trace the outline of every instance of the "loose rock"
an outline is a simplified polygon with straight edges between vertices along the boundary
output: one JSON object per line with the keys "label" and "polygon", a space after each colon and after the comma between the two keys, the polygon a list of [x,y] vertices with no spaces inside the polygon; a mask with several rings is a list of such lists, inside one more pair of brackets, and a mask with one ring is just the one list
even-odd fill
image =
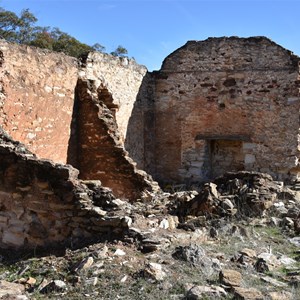
{"label": "loose rock", "polygon": [[242,274],[234,270],[226,269],[228,270],[222,270],[219,274],[219,276],[220,282],[224,284],[229,286],[234,287],[240,286],[242,279]]}

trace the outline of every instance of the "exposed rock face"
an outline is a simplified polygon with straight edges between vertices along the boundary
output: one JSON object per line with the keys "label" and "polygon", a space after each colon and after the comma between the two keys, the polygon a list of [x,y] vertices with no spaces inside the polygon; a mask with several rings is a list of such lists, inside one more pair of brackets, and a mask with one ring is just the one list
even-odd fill
{"label": "exposed rock face", "polygon": [[[232,37],[230,38],[210,38],[204,41],[191,41],[168,56],[163,63],[161,70],[152,74],[152,101],[147,103],[152,105],[154,120],[149,123],[144,117],[144,123],[151,127],[153,134],[151,139],[144,137],[144,160],[151,158],[151,162],[144,167],[160,182],[197,182],[217,177],[228,171],[257,171],[269,173],[279,180],[299,172],[299,146],[298,141],[300,100],[299,93],[300,80],[299,75],[299,62],[300,58],[264,37],[242,38]],[[147,116],[149,110],[146,106]]]}

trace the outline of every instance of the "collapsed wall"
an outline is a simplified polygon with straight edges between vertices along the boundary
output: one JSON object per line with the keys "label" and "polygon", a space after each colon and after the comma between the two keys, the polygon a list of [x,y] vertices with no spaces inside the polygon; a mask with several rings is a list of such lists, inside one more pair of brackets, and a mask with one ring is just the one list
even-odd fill
{"label": "collapsed wall", "polygon": [[125,216],[108,215],[103,209],[103,205],[108,203],[115,199],[110,189],[102,187],[100,181],[78,181],[78,170],[68,165],[57,164],[47,160],[37,159],[23,144],[14,141],[0,128],[0,158],[1,162],[0,169],[0,248],[24,248],[68,246],[79,244],[86,239],[95,239],[121,233],[128,227]]}
{"label": "collapsed wall", "polygon": [[[269,173],[279,179],[283,179],[299,173],[299,112],[300,104],[299,89],[300,85],[299,68],[300,58],[266,38],[262,37],[242,38],[233,37],[229,38],[210,38],[204,41],[191,41],[168,56],[163,63],[161,70],[152,74],[153,94],[152,103],[154,120],[149,124],[153,133],[152,140],[144,139],[145,156],[153,159],[144,170],[150,170],[155,179],[161,182],[184,182],[189,183],[202,181],[217,177],[228,171],[252,170]],[[147,149],[154,149],[154,153],[147,153]]]}
{"label": "collapsed wall", "polygon": [[144,190],[157,188],[150,177],[144,172],[137,170],[134,163],[129,157],[124,148],[124,140],[130,115],[143,78],[146,72],[145,67],[138,65],[132,60],[99,53],[89,53],[79,61],[66,55],[23,45],[10,44],[2,40],[0,44],[1,63],[0,68],[0,123],[3,127],[14,139],[22,142],[34,153],[40,158],[50,159],[60,163],[68,163],[79,169],[81,179],[99,179],[107,186],[111,188],[117,197],[135,200],[141,196]]}
{"label": "collapsed wall", "polygon": [[94,85],[94,81],[82,77],[77,83],[76,92],[76,113],[74,119],[74,123],[76,135],[72,137],[76,140],[76,163],[74,164],[80,171],[80,178],[85,180],[94,179],[99,179],[106,186],[110,187],[117,197],[126,198],[133,201],[141,197],[144,191],[158,189],[157,184],[153,182],[152,178],[143,171],[137,169],[133,160],[129,157],[127,152],[124,148],[121,136],[118,131],[114,113],[103,100],[103,94],[105,93],[108,99],[112,95],[100,85],[98,87]]}

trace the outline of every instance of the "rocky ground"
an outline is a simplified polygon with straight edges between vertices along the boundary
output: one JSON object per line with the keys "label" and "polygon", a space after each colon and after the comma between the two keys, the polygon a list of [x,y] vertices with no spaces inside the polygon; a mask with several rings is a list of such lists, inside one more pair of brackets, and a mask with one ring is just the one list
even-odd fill
{"label": "rocky ground", "polygon": [[116,199],[103,203],[101,209],[107,214],[113,216],[124,215],[129,228],[122,236],[101,241],[76,249],[71,248],[46,252],[39,249],[22,253],[2,252],[0,268],[0,299],[82,299],[86,298],[103,299],[285,299],[300,299],[300,192],[298,183],[288,186],[274,180],[267,174],[248,172],[238,173],[228,173],[212,182],[199,186],[194,186],[188,191],[173,191],[184,186],[169,187],[169,192],[154,194],[145,194],[143,199],[132,204]]}

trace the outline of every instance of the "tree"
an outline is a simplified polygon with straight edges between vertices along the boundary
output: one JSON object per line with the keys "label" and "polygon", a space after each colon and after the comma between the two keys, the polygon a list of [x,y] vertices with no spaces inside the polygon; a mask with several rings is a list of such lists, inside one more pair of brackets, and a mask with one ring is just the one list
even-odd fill
{"label": "tree", "polygon": [[35,35],[35,37],[30,43],[30,45],[41,48],[50,49],[48,50],[53,50],[53,45],[54,41],[52,37],[51,38],[50,28],[48,27],[39,27]]}
{"label": "tree", "polygon": [[115,50],[111,52],[111,55],[116,56],[118,56],[125,57],[128,53],[127,49],[120,45],[119,45]]}
{"label": "tree", "polygon": [[34,36],[36,31],[36,27],[32,25],[37,22],[37,18],[27,9],[22,11],[19,18],[14,12],[7,11],[0,7],[0,37],[12,42],[23,43],[28,44]]}
{"label": "tree", "polygon": [[2,8],[0,8],[0,37],[5,39],[9,41],[15,41],[17,37],[16,36],[16,29],[18,26],[19,19],[17,15],[15,13],[8,11],[7,11]]}
{"label": "tree", "polygon": [[[25,44],[47,49],[64,53],[71,56],[78,57],[90,51],[96,51],[103,52],[105,51],[105,47],[98,43],[97,43],[92,46],[86,44],[79,41],[75,38],[57,28],[35,26],[38,20],[28,9],[23,9],[19,17],[14,12],[8,11],[0,7],[0,38],[3,38],[11,42],[15,42],[21,44]],[[125,56],[128,52],[124,47],[118,46],[116,50],[111,53],[112,55],[119,56]]]}
{"label": "tree", "polygon": [[105,52],[105,47],[98,43],[97,43],[92,46],[93,50],[97,51],[102,53]]}
{"label": "tree", "polygon": [[28,44],[30,43],[32,39],[34,39],[37,32],[38,27],[34,26],[33,25],[39,20],[28,10],[30,9],[26,9],[21,12],[21,15],[18,24],[18,42],[22,44]]}
{"label": "tree", "polygon": [[54,51],[63,52],[71,56],[78,57],[85,53],[93,50],[94,49],[90,46],[86,44],[82,43],[73,37],[66,33],[61,31],[57,28],[55,28],[51,33],[51,35],[54,41],[52,47]]}

